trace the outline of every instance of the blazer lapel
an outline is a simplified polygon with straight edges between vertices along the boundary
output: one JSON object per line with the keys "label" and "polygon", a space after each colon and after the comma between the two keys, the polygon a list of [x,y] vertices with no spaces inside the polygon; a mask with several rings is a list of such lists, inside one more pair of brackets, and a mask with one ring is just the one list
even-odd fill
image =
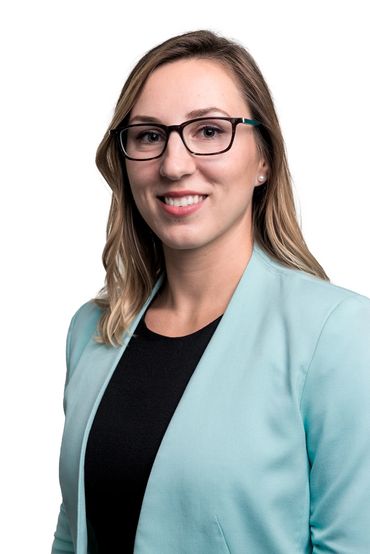
{"label": "blazer lapel", "polygon": [[[230,398],[239,402],[244,388],[248,364],[247,360],[252,360],[258,347],[269,298],[273,294],[271,284],[272,274],[264,262],[269,258],[255,242],[252,255],[233,294],[218,326],[191,377],[164,435],[153,464],[143,500],[136,534],[134,554],[146,554],[153,552],[170,553],[178,551],[180,542],[184,552],[201,552],[205,554],[215,554],[229,552],[213,510],[212,502],[216,503],[215,488],[222,486],[224,475],[218,474],[220,462],[224,455],[223,437],[235,431],[236,441],[239,436],[234,427],[241,423],[231,412]],[[189,537],[189,532],[181,536],[184,520],[188,529],[193,529],[193,536]],[[209,483],[203,482],[206,474]],[[215,487],[208,486],[213,480]],[[235,414],[240,418],[243,414]]]}
{"label": "blazer lapel", "polygon": [[68,511],[72,516],[70,523],[76,549],[76,554],[85,554],[87,550],[87,536],[85,506],[84,479],[84,462],[86,446],[90,429],[102,396],[115,369],[140,319],[163,281],[163,275],[157,281],[150,295],[131,325],[130,329],[121,347],[115,347],[99,344],[94,339],[95,331],[89,340],[73,372],[65,391],[66,414],[60,458],[60,480],[63,485],[63,499]]}

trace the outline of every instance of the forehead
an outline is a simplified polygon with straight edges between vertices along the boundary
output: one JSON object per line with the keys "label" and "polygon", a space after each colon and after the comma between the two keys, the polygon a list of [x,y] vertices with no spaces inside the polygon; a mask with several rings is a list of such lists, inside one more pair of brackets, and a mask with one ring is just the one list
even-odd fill
{"label": "forehead", "polygon": [[173,118],[184,117],[188,113],[194,110],[214,106],[227,112],[231,116],[249,116],[248,107],[239,89],[237,79],[230,70],[217,61],[205,59],[192,59],[188,60],[180,60],[162,65],[155,70],[148,78],[131,111],[131,119],[138,115],[146,115],[160,118],[165,123]]}

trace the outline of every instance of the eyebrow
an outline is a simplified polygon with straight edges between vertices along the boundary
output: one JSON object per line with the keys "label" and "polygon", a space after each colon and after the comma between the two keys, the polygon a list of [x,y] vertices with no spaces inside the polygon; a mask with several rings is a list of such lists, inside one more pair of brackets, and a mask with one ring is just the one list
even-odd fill
{"label": "eyebrow", "polygon": [[[231,117],[227,112],[217,107],[210,107],[206,108],[193,110],[186,114],[186,118],[195,118],[204,116],[212,112],[216,111],[224,114],[228,117]],[[153,122],[162,123],[159,119],[155,117],[144,115],[137,115],[129,121],[129,124],[133,123],[133,122],[138,120],[146,122]]]}

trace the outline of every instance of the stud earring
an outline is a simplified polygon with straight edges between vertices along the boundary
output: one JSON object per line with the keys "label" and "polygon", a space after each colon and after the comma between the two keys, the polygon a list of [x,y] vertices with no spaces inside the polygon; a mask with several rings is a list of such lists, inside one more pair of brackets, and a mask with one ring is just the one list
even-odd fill
{"label": "stud earring", "polygon": [[258,175],[258,180],[261,184],[262,183],[265,181],[265,177],[264,175],[260,175],[259,177]]}

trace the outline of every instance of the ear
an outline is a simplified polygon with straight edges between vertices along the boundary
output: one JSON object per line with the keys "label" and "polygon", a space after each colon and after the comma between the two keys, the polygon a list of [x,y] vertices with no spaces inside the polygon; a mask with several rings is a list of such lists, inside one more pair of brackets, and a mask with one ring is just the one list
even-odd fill
{"label": "ear", "polygon": [[259,162],[256,175],[255,178],[255,186],[263,185],[266,181],[268,177],[268,171],[269,169],[267,164],[265,160],[262,158]]}

